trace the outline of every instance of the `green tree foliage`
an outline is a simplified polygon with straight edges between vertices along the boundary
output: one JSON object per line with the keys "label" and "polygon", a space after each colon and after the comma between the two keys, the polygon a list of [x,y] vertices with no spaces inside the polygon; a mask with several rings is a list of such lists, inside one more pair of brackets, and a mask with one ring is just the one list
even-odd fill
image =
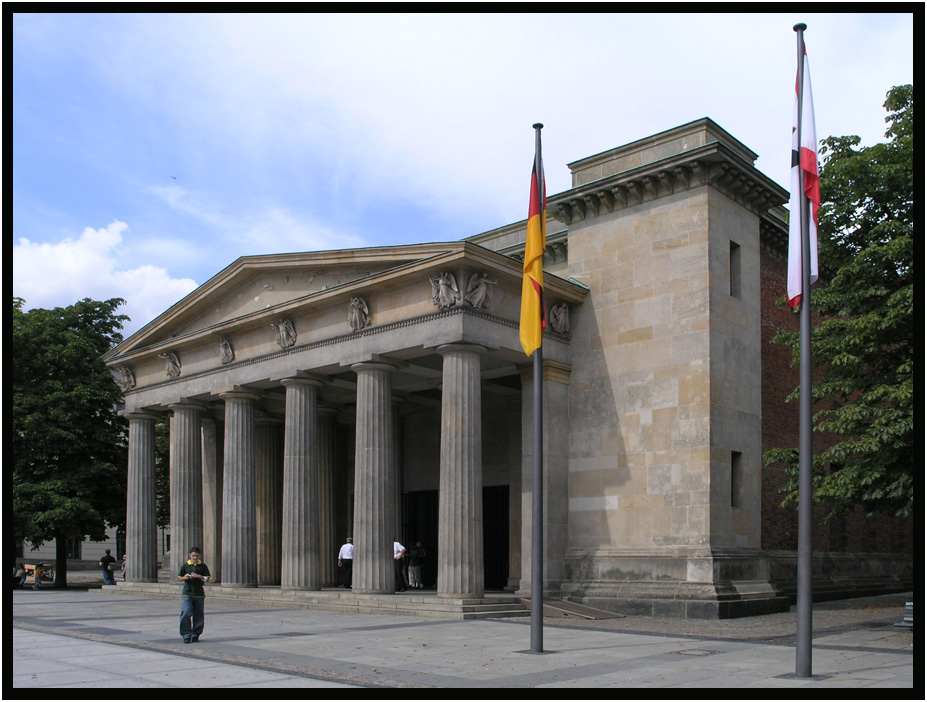
{"label": "green tree foliage", "polygon": [[64,308],[23,310],[24,300],[13,297],[13,337],[11,346],[13,399],[11,449],[6,455],[13,461],[12,504],[14,538],[38,545],[56,539],[56,587],[66,587],[66,539],[88,537],[92,540],[104,541],[106,527],[124,525],[126,497],[126,424],[117,414],[117,403],[122,401],[121,391],[102,361],[103,354],[122,339],[120,332],[125,316],[114,313],[123,300],[113,299],[102,302],[86,299]]}
{"label": "green tree foliage", "polygon": [[[914,97],[912,84],[892,88],[885,103],[888,142],[860,148],[857,136],[831,137],[823,141],[819,222],[819,253],[821,265],[835,273],[831,280],[819,283],[812,292],[812,309],[823,319],[812,331],[812,358],[815,369],[813,397],[816,404],[815,431],[836,434],[838,442],[814,456],[814,499],[831,505],[829,520],[860,508],[868,515],[879,513],[905,517],[913,510],[915,461],[913,437],[914,283],[913,233],[915,212],[914,183]],[[797,498],[797,452],[793,449],[779,449],[766,453],[766,464],[786,463],[788,502]],[[799,334],[782,332],[773,340],[793,347],[798,364]]]}

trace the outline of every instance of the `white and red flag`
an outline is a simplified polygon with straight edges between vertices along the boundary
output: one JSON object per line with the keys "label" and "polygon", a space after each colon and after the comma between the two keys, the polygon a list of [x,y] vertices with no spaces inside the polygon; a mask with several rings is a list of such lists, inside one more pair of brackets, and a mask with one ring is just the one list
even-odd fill
{"label": "white and red flag", "polygon": [[[807,217],[810,247],[810,281],[812,285],[818,278],[817,230],[820,201],[817,149],[812,96],[808,58],[805,51],[803,63],[803,76],[796,77],[794,114],[793,118],[789,242],[787,293],[789,307],[795,308],[800,304],[802,295],[802,219]],[[800,175],[805,176],[802,190]],[[804,206],[810,202],[810,207]]]}

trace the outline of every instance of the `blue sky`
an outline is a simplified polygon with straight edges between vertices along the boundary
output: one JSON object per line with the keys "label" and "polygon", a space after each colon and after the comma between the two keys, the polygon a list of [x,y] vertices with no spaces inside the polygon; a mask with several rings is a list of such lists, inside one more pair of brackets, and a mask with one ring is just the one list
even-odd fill
{"label": "blue sky", "polygon": [[563,14],[423,15],[53,14],[14,15],[12,87],[13,177],[5,196],[13,211],[13,293],[32,307],[64,306],[84,298],[126,298],[130,334],[242,255],[333,249],[460,239],[525,218],[536,121],[542,121],[548,193],[570,188],[568,163],[707,115],[758,154],[757,167],[787,189],[796,48],[793,24],[805,21],[818,136],[858,134],[867,145],[884,139],[884,93],[894,85],[913,82],[913,16],[901,14]]}

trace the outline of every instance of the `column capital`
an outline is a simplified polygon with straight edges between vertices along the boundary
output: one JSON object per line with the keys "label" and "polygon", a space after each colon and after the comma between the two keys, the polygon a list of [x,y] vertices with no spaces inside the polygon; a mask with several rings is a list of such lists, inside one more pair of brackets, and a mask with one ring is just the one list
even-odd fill
{"label": "column capital", "polygon": [[441,354],[442,356],[447,353],[460,352],[468,352],[472,353],[483,354],[487,352],[486,347],[480,345],[463,343],[442,344],[436,348],[437,353]]}
{"label": "column capital", "polygon": [[239,400],[255,402],[261,400],[261,395],[244,387],[238,386],[232,386],[232,387],[220,390],[215,393],[221,399],[225,401],[232,400]]}
{"label": "column capital", "polygon": [[180,398],[177,402],[171,403],[168,407],[171,411],[184,410],[190,410],[202,412],[208,411],[211,408],[207,405],[201,402],[190,400],[186,398]]}
{"label": "column capital", "polygon": [[398,369],[398,366],[380,361],[366,361],[364,362],[355,363],[350,365],[351,371],[358,372],[368,370],[378,370],[392,373]]}
{"label": "column capital", "polygon": [[320,388],[325,386],[325,382],[320,378],[301,374],[281,379],[280,382],[284,387],[295,386],[307,386]]}
{"label": "column capital", "polygon": [[128,420],[146,420],[159,421],[166,416],[165,414],[158,412],[146,410],[124,410],[119,412],[119,416],[120,416]]}

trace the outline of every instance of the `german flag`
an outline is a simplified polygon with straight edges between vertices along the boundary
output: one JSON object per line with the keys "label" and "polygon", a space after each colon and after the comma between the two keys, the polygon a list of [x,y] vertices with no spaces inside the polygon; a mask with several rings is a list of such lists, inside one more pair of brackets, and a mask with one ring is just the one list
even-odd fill
{"label": "german flag", "polygon": [[546,246],[546,189],[540,151],[540,135],[538,131],[535,163],[532,170],[526,245],[524,261],[524,272],[521,307],[520,330],[520,341],[525,352],[529,357],[542,345],[542,330],[546,328],[546,309],[543,292],[543,256]]}

